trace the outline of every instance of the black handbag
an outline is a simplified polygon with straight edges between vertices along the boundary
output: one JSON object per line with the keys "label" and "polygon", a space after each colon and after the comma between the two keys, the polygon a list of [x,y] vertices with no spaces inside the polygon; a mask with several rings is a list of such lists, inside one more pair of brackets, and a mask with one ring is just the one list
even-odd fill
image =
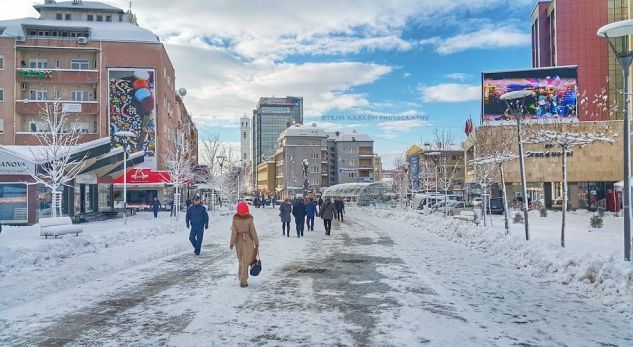
{"label": "black handbag", "polygon": [[261,259],[259,257],[259,253],[258,251],[255,261],[249,266],[251,266],[250,271],[250,275],[253,276],[258,276],[260,273],[262,269],[261,263]]}

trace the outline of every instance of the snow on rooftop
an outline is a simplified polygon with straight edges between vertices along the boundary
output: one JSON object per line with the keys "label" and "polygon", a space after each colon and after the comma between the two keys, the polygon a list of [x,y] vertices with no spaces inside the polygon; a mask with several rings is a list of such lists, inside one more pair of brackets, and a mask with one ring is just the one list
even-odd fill
{"label": "snow on rooftop", "polygon": [[121,13],[125,12],[121,9],[101,2],[91,1],[82,1],[76,3],[72,1],[65,1],[61,2],[56,2],[41,4],[37,4],[33,6],[36,10],[45,9],[76,9],[87,10],[110,11]]}
{"label": "snow on rooftop", "polygon": [[373,138],[365,134],[355,132],[355,131],[347,133],[336,131],[338,132],[327,132],[328,140],[333,140],[337,142],[349,142],[353,141],[374,142]]}
{"label": "snow on rooftop", "polygon": [[285,130],[280,134],[279,138],[282,138],[286,136],[290,136],[297,137],[301,136],[310,137],[327,137],[325,130],[316,126],[316,124],[309,125],[295,124]]}
{"label": "snow on rooftop", "polygon": [[159,37],[149,30],[127,22],[104,22],[72,21],[44,20],[31,17],[16,19],[0,21],[0,28],[5,28],[0,37],[14,37],[21,36],[26,37],[25,27],[45,27],[61,29],[79,29],[89,29],[90,33],[89,40],[102,41],[123,41],[146,42],[160,42]]}

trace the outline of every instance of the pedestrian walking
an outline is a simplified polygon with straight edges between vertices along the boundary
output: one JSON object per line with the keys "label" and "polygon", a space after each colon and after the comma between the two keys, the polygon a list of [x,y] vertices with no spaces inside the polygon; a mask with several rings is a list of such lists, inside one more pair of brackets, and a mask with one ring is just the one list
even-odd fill
{"label": "pedestrian walking", "polygon": [[254,218],[250,215],[248,206],[245,202],[240,201],[237,206],[237,211],[233,218],[231,229],[231,233],[230,248],[231,250],[235,247],[238,260],[238,276],[241,288],[249,286],[247,282],[249,272],[248,267],[255,261],[259,248],[259,243],[257,234],[254,223]]}
{"label": "pedestrian walking", "polygon": [[306,223],[308,231],[314,231],[314,224],[315,216],[317,212],[317,206],[313,199],[314,198],[309,198],[307,201],[305,209],[306,211]]}
{"label": "pedestrian walking", "polygon": [[288,198],[285,198],[283,202],[281,203],[279,208],[280,212],[279,214],[282,224],[282,230],[283,234],[281,235],[289,237],[290,227],[291,215],[292,207]]}
{"label": "pedestrian walking", "polygon": [[344,203],[342,199],[343,198],[338,198],[337,200],[336,198],[334,205],[336,212],[336,219],[341,221],[342,223],[343,221],[344,207]]}
{"label": "pedestrian walking", "polygon": [[186,217],[186,224],[187,228],[191,228],[189,239],[194,249],[194,255],[199,255],[200,254],[204,231],[206,229],[208,229],[209,221],[209,217],[206,208],[200,204],[200,198],[197,194],[193,199],[193,205],[187,210]]}
{"label": "pedestrian walking", "polygon": [[155,197],[151,204],[151,207],[153,211],[154,218],[157,218],[158,214],[158,210],[159,211],[161,206],[160,202],[157,197]]}
{"label": "pedestrian walking", "polygon": [[321,196],[319,196],[319,198],[317,202],[317,205],[319,209],[317,216],[318,215],[320,214],[320,208],[323,204],[323,200]]}
{"label": "pedestrian walking", "polygon": [[328,196],[324,201],[323,205],[320,206],[319,210],[319,214],[322,219],[323,218],[326,235],[330,235],[331,231],[332,220],[334,215],[334,206],[330,198]]}
{"label": "pedestrian walking", "polygon": [[292,206],[292,213],[295,219],[297,237],[303,237],[304,228],[306,213],[306,208],[302,196],[298,195],[295,200]]}
{"label": "pedestrian walking", "polygon": [[170,217],[174,217],[176,214],[176,212],[174,206],[174,201],[172,198],[169,203],[170,213]]}

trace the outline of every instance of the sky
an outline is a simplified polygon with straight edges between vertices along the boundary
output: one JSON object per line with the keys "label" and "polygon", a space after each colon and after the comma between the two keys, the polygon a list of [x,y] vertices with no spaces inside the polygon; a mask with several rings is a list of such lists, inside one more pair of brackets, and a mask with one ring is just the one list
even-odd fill
{"label": "sky", "polygon": [[[328,0],[316,1],[300,0],[202,1],[134,0],[131,5],[140,25],[155,32],[165,45],[176,70],[176,86],[188,89],[185,103],[198,126],[202,137],[217,133],[224,142],[239,144],[239,117],[251,114],[260,96],[304,96],[304,124],[315,122],[328,130],[357,131],[374,137],[376,153],[383,156],[384,167],[388,168],[411,144],[432,141],[435,129],[451,131],[458,143],[463,137],[464,122],[471,116],[476,123],[480,119],[481,71],[531,68],[530,15],[537,0]],[[16,0],[0,0],[0,19],[37,17],[32,1]],[[128,10],[129,1],[109,0],[109,4]],[[398,118],[367,120],[367,116],[386,116]]]}

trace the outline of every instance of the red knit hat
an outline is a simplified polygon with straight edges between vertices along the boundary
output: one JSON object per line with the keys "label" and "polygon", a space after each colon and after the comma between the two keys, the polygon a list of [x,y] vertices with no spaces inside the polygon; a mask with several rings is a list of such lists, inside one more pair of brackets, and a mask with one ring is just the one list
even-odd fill
{"label": "red knit hat", "polygon": [[237,213],[240,214],[248,214],[249,212],[249,208],[247,204],[245,203],[246,202],[240,201],[237,206]]}

